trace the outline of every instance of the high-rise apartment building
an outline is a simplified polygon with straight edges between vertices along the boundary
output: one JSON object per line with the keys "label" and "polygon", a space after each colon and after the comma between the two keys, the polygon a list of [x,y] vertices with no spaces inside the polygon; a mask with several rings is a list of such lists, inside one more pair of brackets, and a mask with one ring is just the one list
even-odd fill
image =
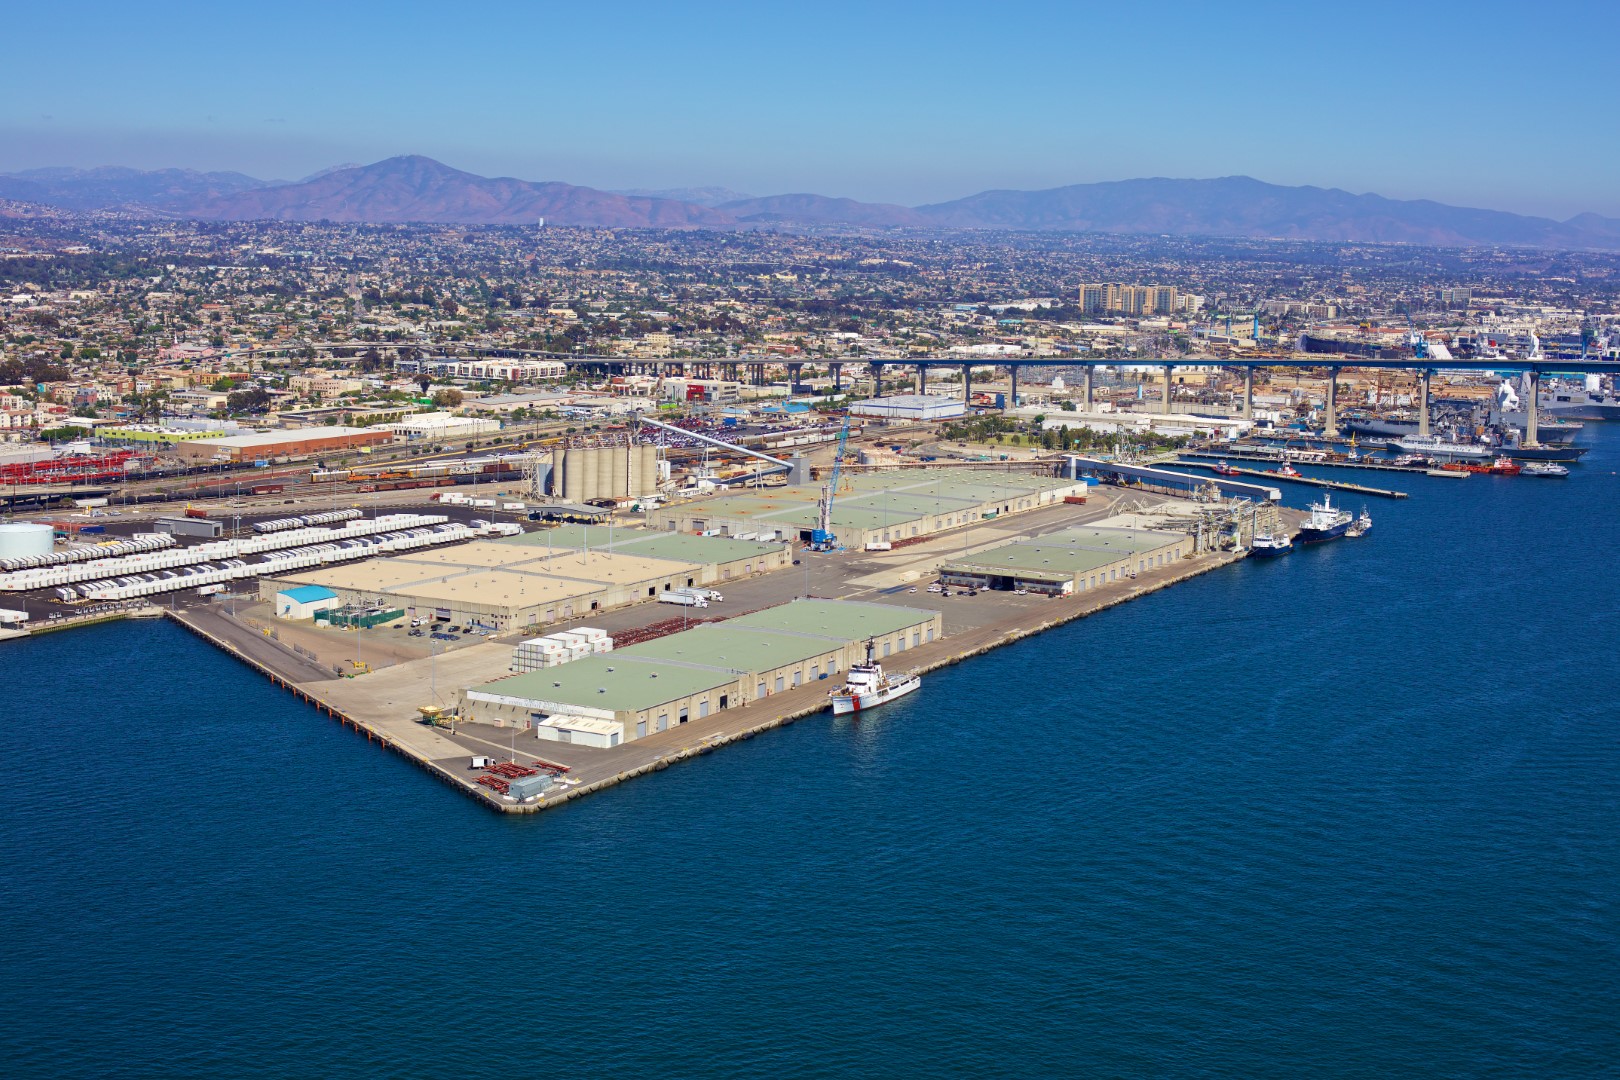
{"label": "high-rise apartment building", "polygon": [[1089,283],[1081,285],[1079,292],[1079,304],[1083,312],[1094,314],[1120,314],[1137,316],[1155,314],[1173,314],[1179,309],[1179,294],[1176,286],[1156,285],[1130,285],[1119,283]]}
{"label": "high-rise apartment building", "polygon": [[1472,288],[1450,288],[1439,290],[1439,301],[1442,308],[1447,309],[1467,309],[1472,301]]}

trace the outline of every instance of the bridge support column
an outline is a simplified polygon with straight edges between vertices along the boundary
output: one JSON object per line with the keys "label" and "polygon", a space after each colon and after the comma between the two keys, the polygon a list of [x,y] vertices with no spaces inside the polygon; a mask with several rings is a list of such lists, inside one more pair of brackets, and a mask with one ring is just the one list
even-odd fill
{"label": "bridge support column", "polygon": [[872,363],[868,365],[873,377],[874,383],[874,398],[881,398],[882,394],[882,365],[877,363]]}
{"label": "bridge support column", "polygon": [[789,381],[789,389],[790,395],[795,392],[795,388],[801,383],[803,366],[803,363],[793,363],[787,365],[787,370]]}
{"label": "bridge support column", "polygon": [[1014,365],[1010,367],[1010,375],[1011,381],[1009,398],[1007,404],[1007,409],[1016,409],[1018,404],[1018,367]]}
{"label": "bridge support column", "polygon": [[1242,408],[1242,418],[1253,420],[1253,408],[1254,370],[1251,365],[1245,369]]}
{"label": "bridge support column", "polygon": [[1088,413],[1092,411],[1093,403],[1093,390],[1094,366],[1089,365],[1084,368],[1083,383],[1083,390],[1081,411]]}
{"label": "bridge support column", "polygon": [[1525,446],[1538,446],[1539,371],[1531,368],[1526,374],[1527,387],[1526,420]]}
{"label": "bridge support column", "polygon": [[833,382],[833,389],[835,394],[841,393],[842,389],[841,377],[843,364],[839,363],[829,365]]}
{"label": "bridge support column", "polygon": [[964,386],[963,397],[963,402],[971,408],[972,396],[972,385],[971,381],[972,373],[972,369],[971,365],[963,365],[963,382]]}
{"label": "bridge support column", "polygon": [[1430,383],[1432,372],[1426,369],[1421,369],[1418,374],[1418,388],[1419,392],[1418,411],[1418,434],[1425,437],[1431,435]]}
{"label": "bridge support column", "polygon": [[1162,413],[1169,414],[1172,410],[1172,385],[1173,365],[1165,364],[1163,368],[1164,374],[1164,385],[1162,401]]}
{"label": "bridge support column", "polygon": [[1337,376],[1340,369],[1332,366],[1329,370],[1326,392],[1326,406],[1324,424],[1325,432],[1330,435],[1334,435],[1338,433],[1337,414]]}
{"label": "bridge support column", "polygon": [[915,374],[914,381],[915,393],[920,396],[924,394],[926,389],[926,366],[920,363],[915,366]]}

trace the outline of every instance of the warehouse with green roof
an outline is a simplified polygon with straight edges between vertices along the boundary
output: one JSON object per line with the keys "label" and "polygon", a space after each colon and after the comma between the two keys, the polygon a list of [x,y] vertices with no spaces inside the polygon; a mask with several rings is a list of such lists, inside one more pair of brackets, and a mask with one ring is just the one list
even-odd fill
{"label": "warehouse with green roof", "polygon": [[612,528],[605,526],[566,525],[531,531],[500,542],[513,546],[559,550],[591,550],[712,566],[715,572],[705,582],[732,580],[768,572],[791,565],[792,557],[789,547],[781,541],[754,541],[722,536],[704,536],[665,531],[659,532],[636,528]]}
{"label": "warehouse with green roof", "polygon": [[[1014,473],[922,469],[871,473],[847,478],[848,489],[837,494],[832,509],[833,530],[843,548],[862,548],[873,542],[892,542],[922,537],[982,520],[1027,511],[1085,494],[1084,483],[1052,476]],[[651,529],[693,533],[716,533],[722,536],[807,542],[817,525],[821,486],[789,486],[742,493],[711,496],[654,510],[647,516]]]}
{"label": "warehouse with green roof", "polygon": [[1165,565],[1193,552],[1193,538],[1178,532],[1082,526],[1009,543],[947,561],[941,566],[941,580],[945,585],[969,588],[1036,592],[1061,596],[1084,591]]}
{"label": "warehouse with green roof", "polygon": [[868,639],[881,657],[898,656],[937,639],[942,632],[941,615],[936,611],[846,600],[801,599],[785,604],[543,670],[512,676],[463,690],[456,707],[463,721],[532,730],[539,738],[609,748],[811,682],[827,681],[831,690],[836,675],[864,658]]}

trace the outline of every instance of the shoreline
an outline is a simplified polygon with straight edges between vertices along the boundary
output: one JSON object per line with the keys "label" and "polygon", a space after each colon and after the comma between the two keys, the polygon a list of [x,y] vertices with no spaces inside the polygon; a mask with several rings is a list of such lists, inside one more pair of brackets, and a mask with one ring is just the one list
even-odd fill
{"label": "shoreline", "polygon": [[[830,709],[825,692],[814,682],[707,718],[659,735],[682,735],[684,742],[672,746],[673,738],[639,739],[603,754],[635,759],[582,782],[561,784],[533,802],[512,803],[476,783],[478,774],[464,774],[446,766],[444,761],[467,758],[469,751],[413,716],[403,719],[388,713],[367,717],[322,695],[321,689],[341,689],[349,680],[325,680],[312,684],[295,680],[253,656],[241,645],[209,630],[194,611],[163,610],[163,616],[186,628],[331,718],[402,756],[495,812],[520,815],[539,813],[740,741]],[[1224,553],[1192,556],[1180,564],[1143,572],[1124,586],[1053,601],[1058,612],[1026,612],[919,647],[922,660],[906,669],[921,675],[953,665],[1226,566],[1248,557]],[[726,729],[697,734],[727,721]]]}

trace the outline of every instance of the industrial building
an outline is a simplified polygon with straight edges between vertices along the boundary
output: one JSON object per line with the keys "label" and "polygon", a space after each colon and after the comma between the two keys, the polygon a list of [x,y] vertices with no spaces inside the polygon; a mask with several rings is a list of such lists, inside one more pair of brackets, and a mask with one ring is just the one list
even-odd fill
{"label": "industrial building", "polygon": [[413,617],[484,626],[497,631],[549,624],[657,598],[660,593],[722,581],[722,563],[774,569],[788,561],[782,545],[752,544],[748,553],[732,547],[711,550],[687,549],[694,558],[664,558],[638,552],[632,543],[622,551],[557,545],[545,548],[537,538],[522,544],[486,541],[286,575],[261,582],[262,599],[288,587],[314,584],[337,591],[344,606],[363,607],[392,603]]}
{"label": "industrial building", "polygon": [[920,394],[900,394],[891,396],[858,401],[850,404],[848,412],[853,416],[881,418],[912,422],[937,421],[961,418],[966,414],[966,403],[959,398]]}
{"label": "industrial building", "polygon": [[430,412],[410,416],[376,426],[386,429],[399,439],[410,440],[439,440],[460,439],[498,433],[503,425],[497,420],[485,418],[461,416],[446,412]]}
{"label": "industrial building", "polygon": [[717,536],[708,537],[685,534],[600,526],[568,525],[534,531],[502,541],[503,544],[533,549],[611,552],[713,567],[714,573],[699,584],[704,585],[753,576],[791,566],[792,554],[790,547],[779,541],[748,541]]}
{"label": "industrial building", "polygon": [[223,428],[193,430],[170,426],[130,424],[116,427],[102,428],[97,431],[97,436],[105,442],[115,444],[172,444],[225,437],[226,433]]}
{"label": "industrial building", "polygon": [[[914,539],[982,520],[1027,511],[1085,493],[1084,481],[1029,474],[922,469],[911,471],[877,472],[846,478],[847,489],[836,494],[832,511],[833,530],[840,545],[851,549],[876,541],[891,542]],[[714,532],[724,536],[808,542],[819,521],[817,507],[821,486],[792,485],[755,492],[717,496],[655,509],[648,514],[649,527],[665,531]]]}
{"label": "industrial building", "polygon": [[541,671],[516,675],[462,691],[456,706],[464,720],[534,730],[539,738],[608,748],[810,682],[827,681],[865,657],[865,642],[871,639],[881,656],[897,655],[936,639],[943,631],[939,612],[844,600],[800,600]]}
{"label": "industrial building", "polygon": [[1007,591],[1021,590],[1058,596],[1081,592],[1167,564],[1193,553],[1194,539],[1181,532],[1081,526],[1018,541],[947,561],[941,568],[941,579],[946,585]]}
{"label": "industrial building", "polygon": [[174,450],[182,458],[191,461],[251,462],[261,460],[297,459],[320,453],[389,444],[394,438],[393,433],[383,428],[362,428],[329,426],[297,431],[274,431],[194,440],[176,444]]}
{"label": "industrial building", "polygon": [[274,610],[277,617],[292,621],[311,619],[318,613],[341,607],[341,602],[336,592],[321,586],[307,585],[277,591],[274,597]]}

